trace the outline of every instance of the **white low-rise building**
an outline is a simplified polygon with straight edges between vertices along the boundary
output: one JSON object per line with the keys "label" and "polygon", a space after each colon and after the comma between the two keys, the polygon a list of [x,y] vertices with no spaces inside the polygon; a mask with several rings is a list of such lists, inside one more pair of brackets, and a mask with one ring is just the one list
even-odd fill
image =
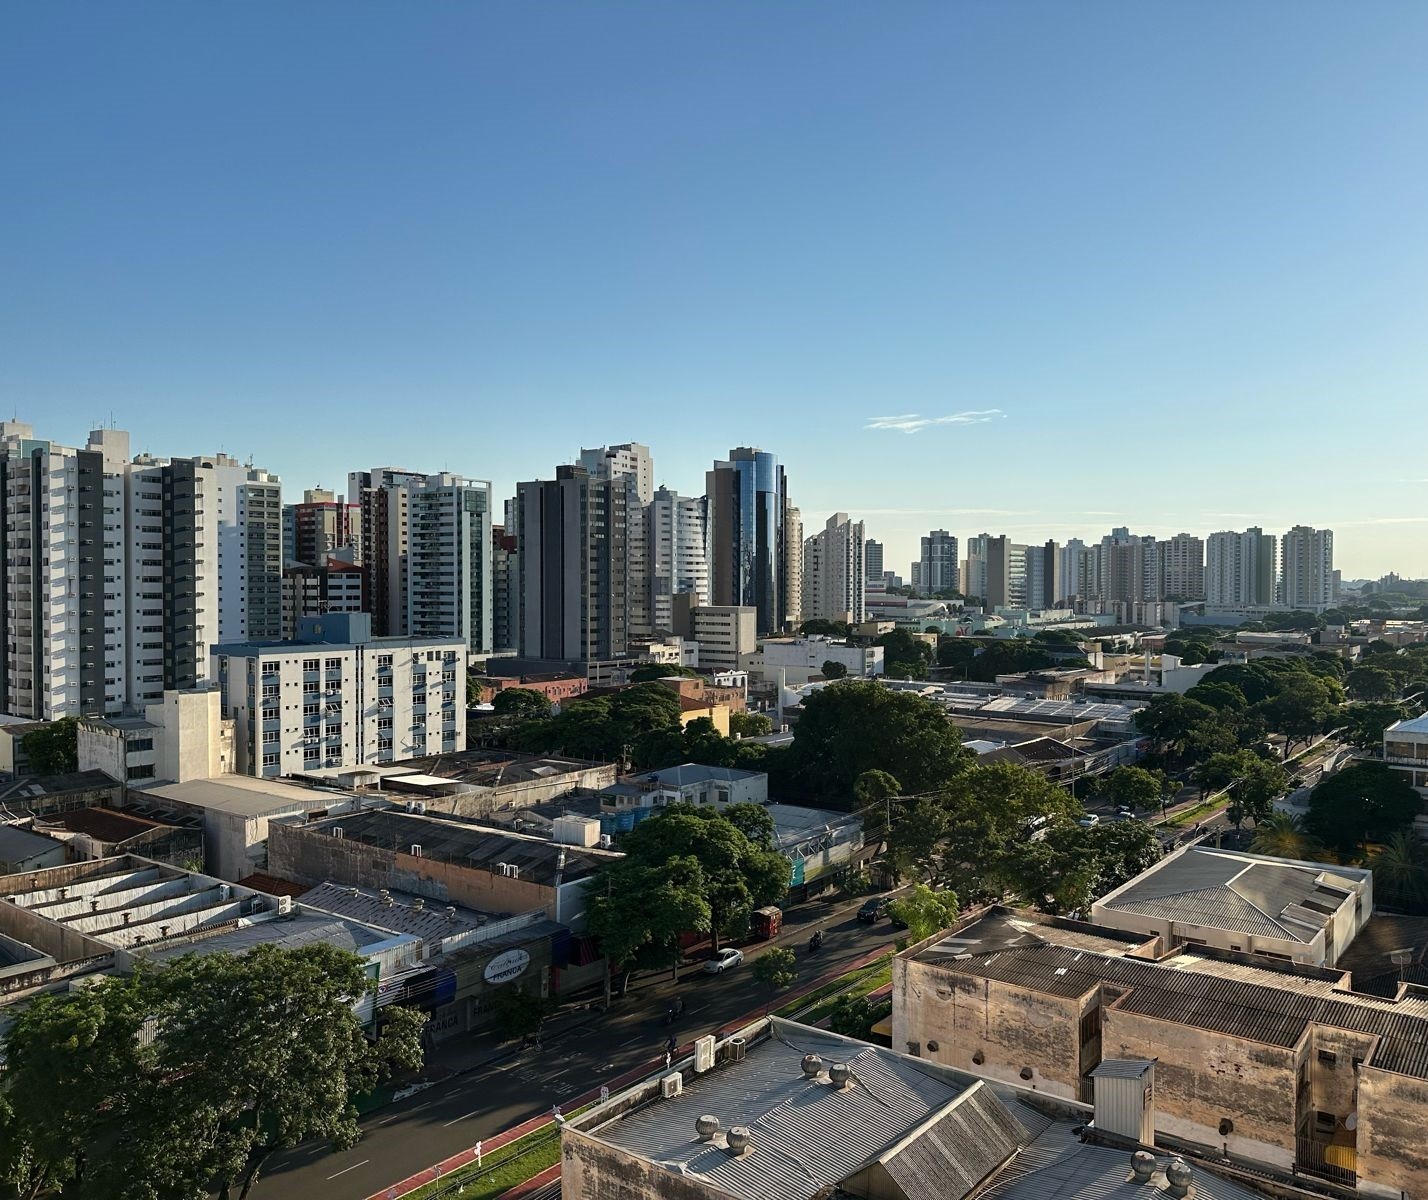
{"label": "white low-rise building", "polygon": [[233,721],[221,716],[221,697],[216,689],[166,692],[160,701],[146,706],[142,717],[84,718],[77,728],[78,767],[80,771],[98,770],[125,784],[142,784],[151,781],[183,782],[223,775],[233,770]]}
{"label": "white low-rise building", "polygon": [[465,637],[372,637],[369,614],[345,613],[302,619],[297,640],[218,645],[213,650],[213,671],[222,695],[222,715],[235,721],[235,767],[238,772],[271,778],[321,767],[352,767],[465,749],[465,667],[467,643]]}
{"label": "white low-rise building", "polygon": [[1383,761],[1413,785],[1424,798],[1428,800],[1428,713],[1414,718],[1397,722],[1386,729],[1383,738]]}
{"label": "white low-rise building", "polygon": [[800,687],[825,674],[824,664],[830,661],[844,667],[849,678],[873,678],[884,674],[884,649],[880,646],[865,646],[820,636],[782,639],[765,639],[751,661],[750,672],[765,683],[789,687]]}

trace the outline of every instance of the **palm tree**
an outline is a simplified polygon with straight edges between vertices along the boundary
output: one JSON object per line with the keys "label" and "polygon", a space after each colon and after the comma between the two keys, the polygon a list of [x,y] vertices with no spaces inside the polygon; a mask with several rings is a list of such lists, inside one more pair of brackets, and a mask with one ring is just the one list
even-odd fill
{"label": "palm tree", "polygon": [[1277,857],[1300,860],[1312,860],[1325,854],[1321,844],[1307,832],[1301,817],[1281,811],[1276,811],[1257,824],[1250,848],[1252,852]]}
{"label": "palm tree", "polygon": [[1422,912],[1428,903],[1428,846],[1410,832],[1401,831],[1391,836],[1381,849],[1370,858],[1369,865],[1373,872],[1376,887],[1381,888],[1384,897],[1398,906],[1413,912]]}

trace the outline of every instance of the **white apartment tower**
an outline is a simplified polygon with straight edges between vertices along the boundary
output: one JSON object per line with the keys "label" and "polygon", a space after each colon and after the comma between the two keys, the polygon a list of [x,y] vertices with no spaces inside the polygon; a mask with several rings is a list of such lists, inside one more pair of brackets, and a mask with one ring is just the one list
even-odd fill
{"label": "white apartment tower", "polygon": [[472,654],[486,654],[493,649],[493,595],[491,487],[489,483],[442,472],[407,485],[407,606],[405,632],[413,637],[427,639],[460,638]]}
{"label": "white apartment tower", "polygon": [[786,627],[796,629],[806,616],[803,591],[804,559],[803,525],[799,508],[785,503],[783,518],[783,533],[782,542],[783,556],[781,571],[784,615],[783,622]]}
{"label": "white apartment tower", "polygon": [[1225,607],[1268,606],[1275,602],[1276,560],[1276,539],[1255,526],[1243,532],[1223,531],[1210,534],[1206,544],[1205,593],[1207,605]]}
{"label": "white apartment tower", "polygon": [[829,518],[824,529],[804,542],[802,598],[803,619],[822,619],[858,623],[866,620],[865,565],[865,527],[863,522],[851,522],[847,513],[839,512]]}
{"label": "white apartment tower", "polygon": [[217,506],[213,473],[190,461],[129,460],[129,435],[116,429],[95,430],[82,450],[35,438],[31,427],[18,421],[0,423],[0,528],[3,532],[5,568],[0,613],[0,711],[33,719],[121,713],[157,700],[166,688],[191,688],[206,675],[208,645],[216,636],[218,612]]}
{"label": "white apartment tower", "polygon": [[280,481],[277,476],[222,454],[194,459],[194,464],[212,473],[217,506],[218,586],[218,640],[227,641],[278,638],[282,632],[283,513]]}
{"label": "white apartment tower", "polygon": [[594,479],[628,478],[633,481],[638,501],[642,507],[653,500],[655,492],[652,456],[649,447],[638,443],[625,443],[617,445],[581,450],[578,462]]}
{"label": "white apartment tower", "polygon": [[1284,534],[1281,543],[1280,601],[1291,608],[1315,610],[1331,606],[1335,603],[1333,555],[1333,532],[1301,525],[1294,527]]}
{"label": "white apartment tower", "polygon": [[664,486],[654,492],[646,510],[646,543],[649,559],[650,611],[654,629],[661,632],[673,631],[673,596],[681,594],[693,595],[695,605],[706,605],[709,598],[709,576],[706,503],[703,497],[684,497]]}

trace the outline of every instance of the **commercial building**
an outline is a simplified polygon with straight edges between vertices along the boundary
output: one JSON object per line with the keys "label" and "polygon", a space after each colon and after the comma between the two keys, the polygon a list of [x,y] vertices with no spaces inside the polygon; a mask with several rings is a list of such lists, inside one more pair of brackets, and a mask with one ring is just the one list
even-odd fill
{"label": "commercial building", "polygon": [[1291,609],[1321,610],[1336,603],[1333,560],[1334,539],[1332,530],[1318,530],[1302,525],[1291,528],[1281,539],[1281,567],[1279,601]]}
{"label": "commercial building", "polygon": [[852,522],[847,513],[839,512],[830,517],[822,531],[806,540],[803,545],[803,580],[801,592],[801,620],[820,619],[858,624],[866,619],[866,568],[864,560],[865,527],[863,522]]}
{"label": "commercial building", "polygon": [[760,635],[782,630],[788,616],[788,580],[793,576],[786,558],[791,553],[786,513],[788,505],[787,484],[783,469],[774,454],[748,447],[731,449],[728,461],[718,461],[706,475],[706,495],[709,503],[710,587],[712,603],[722,606],[748,606],[756,609]]}
{"label": "commercial building", "polygon": [[1348,974],[1200,947],[1167,948],[1160,938],[995,908],[906,951],[894,961],[893,1045],[930,1060],[1065,1099],[1089,1102],[1100,1083],[1100,1069],[1117,1060],[1156,1060],[1153,1134],[1269,1166],[1285,1176],[1309,1175],[1354,1187],[1364,1196],[1415,1195],[1428,1164],[1421,1128],[1428,1089],[1428,992],[1407,984],[1390,996],[1354,991]]}
{"label": "commercial building", "polygon": [[638,505],[637,491],[628,478],[598,479],[580,466],[559,466],[554,480],[518,482],[515,512],[519,545],[519,648],[522,659],[549,662],[607,660],[625,657],[637,632],[635,621],[645,602],[631,595],[632,578],[638,585],[644,572],[632,572],[631,530],[639,523],[631,519],[630,504]]}
{"label": "commercial building", "polygon": [[707,535],[706,502],[703,497],[684,497],[662,486],[654,494],[646,509],[646,541],[649,557],[650,612],[654,630],[663,633],[677,632],[674,613],[674,597],[689,596],[694,605],[706,605],[709,599],[709,573]]}
{"label": "commercial building", "polygon": [[315,885],[326,881],[402,891],[444,904],[455,903],[488,912],[515,914],[541,909],[549,919],[573,929],[583,928],[588,882],[598,866],[619,856],[602,850],[562,844],[458,820],[389,810],[355,811],[301,825],[273,823],[268,834],[268,870],[279,877]]}
{"label": "commercial building", "polygon": [[831,661],[844,667],[848,676],[856,678],[873,678],[884,673],[884,649],[880,646],[867,646],[821,636],[764,639],[750,661],[749,670],[765,682],[798,688],[824,675],[824,664]]}
{"label": "commercial building", "polygon": [[674,633],[697,643],[700,668],[716,672],[744,670],[757,647],[757,610],[747,606],[726,606],[694,605],[682,596],[673,606]]}
{"label": "commercial building", "polygon": [[312,566],[325,563],[329,558],[346,554],[353,559],[360,558],[361,526],[361,509],[359,504],[338,499],[332,491],[321,489],[306,489],[301,503],[285,505],[283,509],[283,543],[285,566],[294,563]]}
{"label": "commercial building", "polygon": [[[1385,729],[1382,745],[1382,762],[1400,775],[1428,801],[1428,714],[1399,721]],[[1419,817],[1419,825],[1428,825],[1428,818]]]}
{"label": "commercial building", "polygon": [[81,771],[101,771],[121,783],[138,786],[157,781],[184,782],[193,779],[208,779],[234,770],[234,722],[222,715],[222,698],[216,688],[165,692],[160,700],[145,707],[144,715],[81,719],[76,732],[78,766]]}
{"label": "commercial building", "polygon": [[19,718],[7,717],[0,720],[0,779],[18,777],[34,774],[25,747],[25,739],[30,733],[45,730],[50,722],[40,721],[26,721]]}
{"label": "commercial building", "polygon": [[[989,611],[1003,607],[1028,608],[1027,545],[1011,542],[1006,535],[994,536],[984,533],[968,540],[968,553],[963,591],[966,595],[978,597]],[[922,590],[929,590],[924,569]]]}
{"label": "commercial building", "polygon": [[369,614],[346,613],[303,619],[296,640],[240,643],[213,647],[214,673],[222,698],[222,715],[234,719],[235,771],[272,778],[319,766],[352,767],[465,748],[465,641],[461,637],[373,637]]}
{"label": "commercial building", "polygon": [[958,539],[944,530],[934,530],[921,538],[918,576],[920,589],[930,593],[953,592],[960,590],[960,563],[958,551]]}
{"label": "commercial building", "polygon": [[809,1027],[774,1018],[754,1023],[723,1039],[699,1038],[693,1054],[561,1123],[561,1195],[592,1200],[829,1200],[1081,1200],[1093,1196],[1195,1197],[1199,1200],[1254,1200],[1256,1193],[1218,1176],[1207,1162],[1189,1163],[1168,1151],[1137,1153],[1140,1114],[1153,1111],[1155,1063],[1125,1062],[1098,1078],[1095,1110]]}
{"label": "commercial building", "polygon": [[206,675],[208,646],[217,636],[219,617],[218,505],[214,472],[194,460],[129,459],[129,435],[114,429],[95,430],[82,450],[35,438],[30,425],[0,421],[0,518],[6,567],[0,586],[0,712],[35,720],[117,712],[155,700],[165,688],[190,688]]}
{"label": "commercial building", "polygon": [[1320,967],[1333,967],[1373,913],[1373,877],[1368,870],[1245,854],[1195,845],[1178,850],[1092,905],[1091,921],[1096,925],[1160,937],[1164,947],[1204,946]]}
{"label": "commercial building", "polygon": [[471,654],[487,654],[493,649],[493,610],[491,489],[489,482],[472,480],[449,474],[437,474],[408,485],[407,607],[405,633],[416,639],[456,638],[462,640]]}
{"label": "commercial building", "polygon": [[1207,606],[1238,608],[1250,606],[1269,606],[1275,602],[1277,570],[1276,538],[1256,526],[1242,532],[1223,531],[1210,534],[1206,544],[1205,591]]}

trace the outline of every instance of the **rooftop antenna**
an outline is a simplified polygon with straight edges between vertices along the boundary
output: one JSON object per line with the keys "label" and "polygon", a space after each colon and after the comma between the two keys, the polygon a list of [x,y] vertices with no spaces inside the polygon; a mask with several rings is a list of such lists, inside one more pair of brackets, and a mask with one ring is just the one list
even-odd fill
{"label": "rooftop antenna", "polygon": [[1399,968],[1400,982],[1404,981],[1405,972],[1404,968],[1412,961],[1413,954],[1411,949],[1404,948],[1390,953],[1390,961]]}

